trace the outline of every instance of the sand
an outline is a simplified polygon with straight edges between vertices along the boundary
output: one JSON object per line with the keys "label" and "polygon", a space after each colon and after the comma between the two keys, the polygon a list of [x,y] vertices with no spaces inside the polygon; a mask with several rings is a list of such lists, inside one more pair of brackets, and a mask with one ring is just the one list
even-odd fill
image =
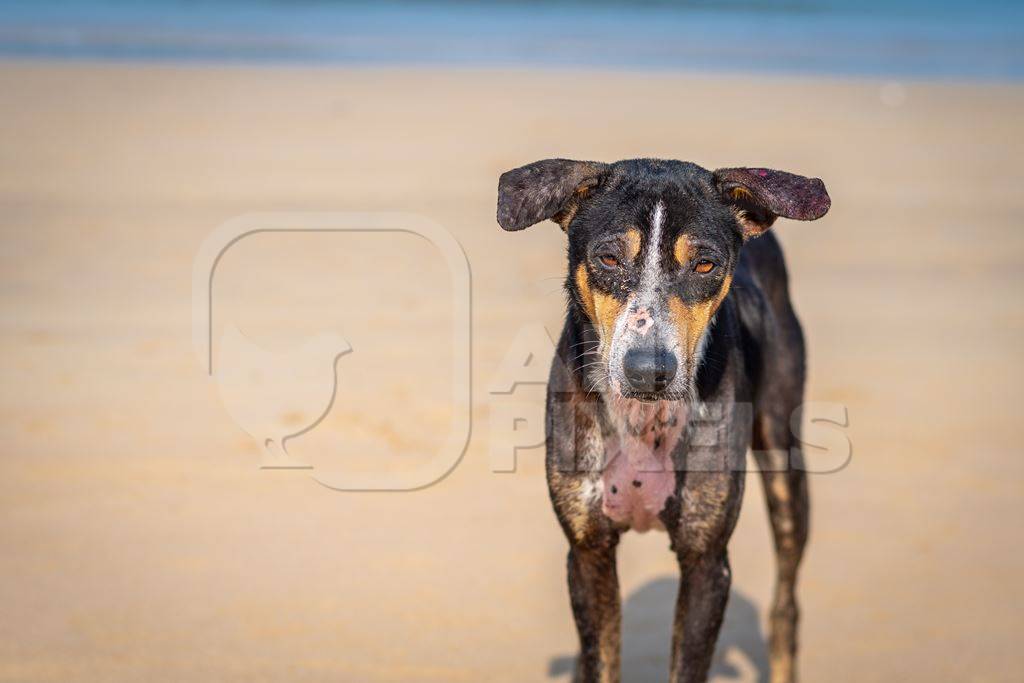
{"label": "sand", "polygon": [[[0,64],[0,182],[2,357],[0,496],[0,680],[567,681],[575,644],[563,573],[565,545],[548,504],[540,449],[520,449],[514,473],[493,473],[512,440],[499,418],[512,409],[538,420],[543,388],[523,385],[512,395],[493,394],[504,358],[527,347],[543,367],[550,355],[531,330],[559,331],[565,238],[553,223],[506,235],[494,223],[495,178],[505,169],[540,158],[673,157],[710,166],[765,165],[823,177],[834,207],[822,222],[779,224],[810,349],[810,400],[847,406],[852,459],[842,471],[812,477],[813,530],[802,578],[801,666],[805,681],[1007,681],[1019,679],[1024,459],[1019,445],[1024,337],[1024,210],[1020,87],[632,73],[116,65],[6,62]],[[259,447],[232,419],[192,347],[191,267],[204,239],[225,220],[253,211],[408,211],[441,224],[461,242],[472,271],[472,433],[465,456],[448,478],[417,492],[340,493],[312,479],[410,469],[440,445],[451,421],[453,289],[444,263],[430,244],[411,235],[265,234],[242,241],[225,256],[217,276],[215,341],[230,322],[263,349],[287,349],[325,332],[344,335],[355,351],[340,361],[338,399],[321,424],[288,444],[314,471],[261,471]],[[733,594],[716,657],[715,680],[756,681],[767,675],[763,624],[772,581],[772,559],[761,493],[753,477],[732,544]],[[625,681],[664,681],[676,571],[664,534],[628,535],[619,554],[625,605]],[[315,416],[301,410],[281,417],[297,429]]]}

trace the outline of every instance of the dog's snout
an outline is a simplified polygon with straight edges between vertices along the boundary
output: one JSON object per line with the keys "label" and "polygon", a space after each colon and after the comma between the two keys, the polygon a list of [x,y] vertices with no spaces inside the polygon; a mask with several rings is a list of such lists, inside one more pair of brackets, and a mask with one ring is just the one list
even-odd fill
{"label": "dog's snout", "polygon": [[623,368],[626,379],[630,387],[634,391],[647,393],[662,391],[669,386],[676,374],[678,365],[674,354],[663,348],[653,349],[630,349],[623,358]]}

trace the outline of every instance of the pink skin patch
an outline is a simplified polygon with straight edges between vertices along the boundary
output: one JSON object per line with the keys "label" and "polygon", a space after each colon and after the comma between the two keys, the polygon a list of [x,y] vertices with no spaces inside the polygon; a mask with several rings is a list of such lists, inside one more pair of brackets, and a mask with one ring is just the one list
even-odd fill
{"label": "pink skin patch", "polygon": [[658,514],[664,509],[667,498],[673,494],[675,485],[675,471],[670,456],[686,425],[687,411],[685,404],[669,402],[648,404],[628,399],[615,406],[621,412],[627,427],[619,437],[610,437],[606,443],[608,461],[603,474],[603,489],[602,512],[616,522],[626,524],[640,532],[663,527]]}
{"label": "pink skin patch", "polygon": [[626,323],[627,330],[634,332],[641,336],[645,336],[652,327],[652,319],[647,307],[641,307],[636,310],[629,313]]}

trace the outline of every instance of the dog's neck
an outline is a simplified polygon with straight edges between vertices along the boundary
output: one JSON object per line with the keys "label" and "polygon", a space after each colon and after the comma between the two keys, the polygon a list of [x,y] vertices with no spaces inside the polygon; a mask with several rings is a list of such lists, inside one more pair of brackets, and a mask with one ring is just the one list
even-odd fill
{"label": "dog's neck", "polygon": [[605,411],[610,427],[604,434],[605,458],[601,479],[602,510],[611,519],[641,532],[654,528],[664,528],[659,515],[665,507],[668,497],[674,493],[676,481],[673,454],[686,429],[689,412],[685,401],[662,401],[646,403],[637,400],[605,397]]}

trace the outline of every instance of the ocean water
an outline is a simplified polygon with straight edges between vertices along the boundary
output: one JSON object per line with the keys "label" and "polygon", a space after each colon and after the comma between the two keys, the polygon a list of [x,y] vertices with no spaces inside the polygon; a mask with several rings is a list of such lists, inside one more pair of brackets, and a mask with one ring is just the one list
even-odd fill
{"label": "ocean water", "polygon": [[0,0],[0,57],[231,62],[452,65],[474,67],[542,66],[900,77],[906,78],[1017,81],[1024,78],[1024,2],[924,0],[741,0],[630,3],[612,0],[478,3],[455,0],[363,2],[336,0],[277,1],[273,0],[60,0],[54,1]]}

